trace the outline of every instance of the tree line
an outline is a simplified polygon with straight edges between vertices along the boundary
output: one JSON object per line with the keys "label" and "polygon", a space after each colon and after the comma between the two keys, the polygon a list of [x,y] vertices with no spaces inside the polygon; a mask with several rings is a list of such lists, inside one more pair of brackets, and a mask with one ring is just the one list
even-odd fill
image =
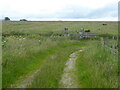
{"label": "tree line", "polygon": [[[9,17],[5,17],[4,20],[5,21],[10,21],[10,18]],[[28,21],[25,19],[20,19],[20,21]]]}

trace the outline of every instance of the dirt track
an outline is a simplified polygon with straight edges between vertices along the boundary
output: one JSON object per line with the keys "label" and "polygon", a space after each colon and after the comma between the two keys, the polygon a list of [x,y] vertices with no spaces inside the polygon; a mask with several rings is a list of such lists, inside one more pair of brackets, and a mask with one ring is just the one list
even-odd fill
{"label": "dirt track", "polygon": [[60,84],[60,88],[77,88],[78,85],[76,79],[75,73],[74,73],[76,70],[75,66],[78,53],[84,51],[82,50],[78,50],[80,51],[76,51],[74,52],[70,55],[68,60],[65,65],[67,66],[64,68],[64,72],[61,79]]}

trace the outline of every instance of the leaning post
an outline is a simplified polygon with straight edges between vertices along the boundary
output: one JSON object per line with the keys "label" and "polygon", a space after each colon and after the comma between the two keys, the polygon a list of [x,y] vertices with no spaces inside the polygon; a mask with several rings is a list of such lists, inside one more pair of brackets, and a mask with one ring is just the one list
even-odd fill
{"label": "leaning post", "polygon": [[68,27],[64,28],[65,32],[64,35],[68,35],[68,28],[66,28]]}

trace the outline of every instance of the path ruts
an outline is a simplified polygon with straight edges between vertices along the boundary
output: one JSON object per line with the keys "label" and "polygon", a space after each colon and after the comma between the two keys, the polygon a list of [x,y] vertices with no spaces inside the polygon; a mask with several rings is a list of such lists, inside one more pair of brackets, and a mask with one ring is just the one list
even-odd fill
{"label": "path ruts", "polygon": [[76,68],[75,66],[77,58],[78,53],[84,51],[82,50],[78,50],[80,51],[76,51],[71,54],[70,55],[68,60],[65,65],[66,65],[64,69],[64,71],[62,77],[60,81],[60,88],[77,88],[78,84],[77,83],[75,74]]}

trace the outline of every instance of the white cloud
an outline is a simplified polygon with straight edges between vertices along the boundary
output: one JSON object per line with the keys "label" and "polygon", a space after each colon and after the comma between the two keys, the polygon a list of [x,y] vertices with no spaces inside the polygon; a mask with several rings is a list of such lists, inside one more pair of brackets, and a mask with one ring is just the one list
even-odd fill
{"label": "white cloud", "polygon": [[[63,14],[63,16],[66,14],[66,18],[67,18],[67,14],[66,13],[72,13],[72,12],[77,14],[79,11],[83,13],[82,14],[83,16],[87,15],[86,16],[94,10],[98,9],[103,8],[108,5],[109,5],[110,3],[111,7],[116,8],[118,3],[118,0],[102,0],[104,1],[100,0],[4,0],[0,1],[2,2],[0,6],[0,13],[2,13],[3,18],[4,16],[8,16],[12,18],[13,19],[27,18],[31,19],[36,18],[36,19],[40,17],[41,18],[60,18],[61,15],[59,14]],[[78,7],[79,10],[76,9],[78,8],[72,9],[72,8],[76,7],[74,6]],[[66,8],[70,7],[69,9],[65,10]],[[68,17],[70,16],[69,14]]]}

